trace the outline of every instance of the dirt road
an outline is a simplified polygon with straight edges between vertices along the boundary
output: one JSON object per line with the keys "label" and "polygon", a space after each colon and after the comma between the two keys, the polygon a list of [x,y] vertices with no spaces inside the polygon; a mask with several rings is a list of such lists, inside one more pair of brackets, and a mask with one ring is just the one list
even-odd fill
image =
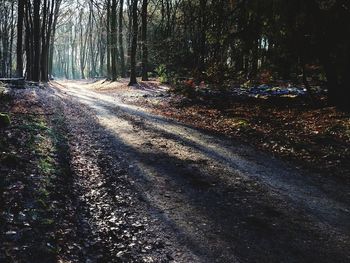
{"label": "dirt road", "polygon": [[[113,206],[123,205],[123,194],[109,201],[107,193],[117,190],[122,194],[124,186],[109,182],[109,174],[115,170],[125,172],[125,181],[132,186],[133,195],[138,197],[134,208],[129,208],[149,219],[150,233],[161,232],[160,240],[164,240],[170,250],[176,250],[164,257],[159,257],[162,261],[191,262],[350,262],[350,187],[329,179],[325,179],[292,166],[231,139],[217,137],[165,118],[153,115],[142,108],[123,103],[115,94],[100,93],[86,88],[83,82],[55,83],[54,94],[59,97],[69,130],[73,171],[80,175],[80,190],[85,203],[81,210],[87,222],[91,216],[97,218],[96,226],[103,229],[112,227],[103,221],[113,219]],[[104,230],[104,239],[111,239],[109,230]],[[107,208],[101,212],[101,199],[105,201]],[[95,171],[93,175],[83,173],[88,169]],[[102,186],[103,190],[99,196],[94,195]],[[100,256],[109,252],[105,247]],[[92,256],[90,260],[95,261],[100,257]]]}

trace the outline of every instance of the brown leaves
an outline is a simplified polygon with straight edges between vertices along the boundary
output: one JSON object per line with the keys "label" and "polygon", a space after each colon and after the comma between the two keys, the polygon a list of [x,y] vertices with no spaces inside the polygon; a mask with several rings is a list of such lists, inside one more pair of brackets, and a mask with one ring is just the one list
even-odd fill
{"label": "brown leaves", "polygon": [[162,99],[156,103],[144,100],[136,102],[144,106],[151,107],[154,112],[196,127],[217,133],[231,136],[237,138],[280,156],[303,162],[305,166],[318,171],[342,176],[350,173],[350,166],[349,162],[350,156],[350,117],[332,107],[313,109],[295,99],[290,106],[281,102],[276,104],[267,102],[255,101],[237,102],[217,101],[213,104],[196,104],[184,103],[181,97],[174,96],[169,99]]}

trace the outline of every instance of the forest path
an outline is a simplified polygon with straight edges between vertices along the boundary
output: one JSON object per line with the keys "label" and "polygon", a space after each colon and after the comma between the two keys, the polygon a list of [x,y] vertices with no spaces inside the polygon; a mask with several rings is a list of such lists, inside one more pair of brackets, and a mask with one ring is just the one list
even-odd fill
{"label": "forest path", "polygon": [[[203,132],[169,119],[151,114],[144,108],[126,104],[115,94],[100,93],[87,88],[84,82],[53,83],[56,95],[60,97],[68,114],[73,104],[79,109],[79,118],[68,118],[76,129],[95,129],[106,134],[108,138],[94,143],[112,149],[113,155],[109,157],[122,164],[152,215],[160,220],[177,241],[193,253],[197,261],[223,262],[348,262],[350,258],[350,187],[335,181],[322,178],[292,166],[254,149],[249,146]],[[82,124],[81,117],[95,122],[91,127]],[[186,259],[179,257],[177,261],[186,263]],[[80,145],[81,149],[89,146]]]}

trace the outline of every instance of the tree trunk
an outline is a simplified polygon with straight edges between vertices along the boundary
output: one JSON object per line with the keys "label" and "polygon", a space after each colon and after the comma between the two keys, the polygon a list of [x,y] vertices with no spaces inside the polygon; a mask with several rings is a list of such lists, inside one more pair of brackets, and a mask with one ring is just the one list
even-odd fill
{"label": "tree trunk", "polygon": [[130,81],[128,85],[128,86],[132,86],[136,84],[137,84],[136,71],[136,57],[137,45],[138,27],[138,23],[137,8],[138,0],[133,0],[132,3],[132,18],[133,22],[132,41],[131,48],[130,77]]}
{"label": "tree trunk", "polygon": [[56,0],[56,7],[55,5],[54,15],[52,23],[52,31],[50,35],[48,57],[48,75],[51,77],[53,73],[52,71],[53,69],[53,62],[54,46],[56,31],[56,27],[59,14],[59,11],[62,0],[58,0],[57,2]]}
{"label": "tree trunk", "polygon": [[32,75],[32,80],[38,82],[40,79],[40,28],[40,8],[41,0],[34,0],[33,19],[33,28],[34,48],[33,46],[34,52],[33,68]]}
{"label": "tree trunk", "polygon": [[17,56],[16,75],[18,77],[22,77],[23,75],[23,31],[24,11],[24,0],[18,0],[18,12],[17,31]]}
{"label": "tree trunk", "polygon": [[119,29],[119,52],[120,56],[121,72],[121,77],[124,78],[126,77],[126,72],[125,59],[123,41],[123,11],[124,1],[122,0],[120,0],[119,15],[119,21],[118,25]]}
{"label": "tree trunk", "polygon": [[147,26],[148,6],[148,0],[143,0],[142,7],[142,34],[141,38],[142,44],[142,81],[148,81],[148,52],[147,33]]}
{"label": "tree trunk", "polygon": [[111,0],[108,0],[107,3],[107,16],[106,21],[107,39],[107,78],[110,79],[111,77],[111,41],[111,37],[110,32],[111,34],[110,25],[110,18]]}
{"label": "tree trunk", "polygon": [[[132,13],[133,7],[132,9],[133,1],[134,0],[127,0],[127,4],[128,8],[127,10],[128,16],[128,24],[127,33],[128,31],[127,38],[127,62],[128,68],[129,68],[131,61],[132,35],[133,28],[132,30],[133,24],[132,25],[133,20],[132,17]],[[130,73],[131,72],[128,72],[128,76]]]}
{"label": "tree trunk", "polygon": [[117,13],[116,15],[117,9],[117,4],[116,0],[112,0],[111,11],[111,47],[112,45],[111,52],[111,71],[112,79],[113,81],[117,80],[117,41],[116,37],[117,31]]}
{"label": "tree trunk", "polygon": [[26,78],[30,80],[32,80],[32,72],[33,52],[33,36],[31,28],[31,8],[30,3],[26,2],[26,6],[25,10],[26,18],[25,23],[26,21],[25,34],[25,42],[26,62]]}
{"label": "tree trunk", "polygon": [[42,14],[43,16],[41,30],[41,51],[40,64],[41,80],[44,81],[48,81],[46,62],[47,50],[46,51],[47,47],[46,45],[47,39],[46,33],[47,31],[47,17],[48,13],[47,6],[47,0],[43,0],[43,9]]}

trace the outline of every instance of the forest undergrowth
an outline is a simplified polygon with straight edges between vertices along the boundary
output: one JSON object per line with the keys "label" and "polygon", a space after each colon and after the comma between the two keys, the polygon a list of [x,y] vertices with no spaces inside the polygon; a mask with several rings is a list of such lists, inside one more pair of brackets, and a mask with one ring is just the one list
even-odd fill
{"label": "forest undergrowth", "polygon": [[[0,247],[0,262],[13,262],[25,260],[33,262],[53,262],[59,250],[58,226],[61,222],[64,207],[60,206],[58,201],[63,195],[67,173],[66,166],[61,162],[62,140],[64,135],[52,128],[50,121],[50,117],[53,113],[39,105],[34,92],[18,90],[14,90],[1,100],[0,111],[7,112],[12,123],[4,129],[0,129],[0,172],[1,176],[0,187],[1,206],[0,215],[1,224]],[[60,122],[58,118],[51,121]]]}

